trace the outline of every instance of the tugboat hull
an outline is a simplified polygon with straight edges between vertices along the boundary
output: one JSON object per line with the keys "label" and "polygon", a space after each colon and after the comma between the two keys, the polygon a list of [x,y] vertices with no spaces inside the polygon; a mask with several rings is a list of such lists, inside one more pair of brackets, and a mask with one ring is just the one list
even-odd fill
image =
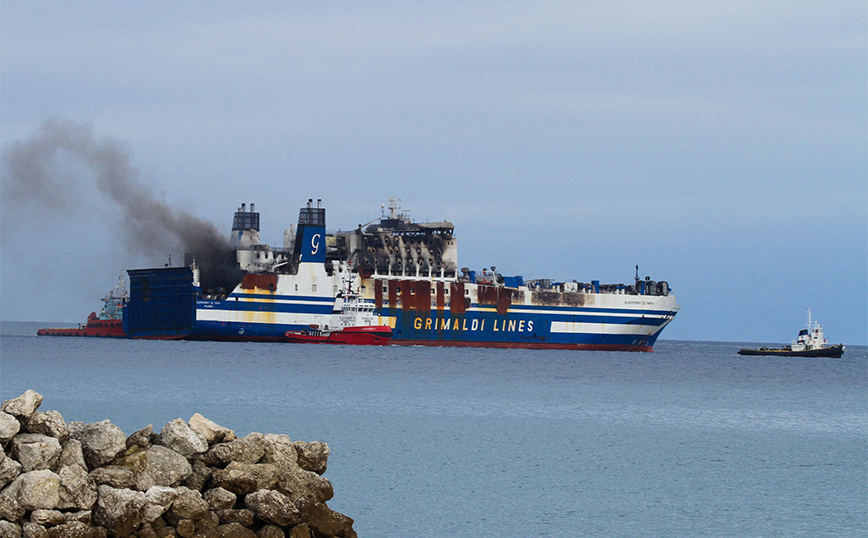
{"label": "tugboat hull", "polygon": [[819,349],[813,349],[797,351],[785,348],[779,349],[766,348],[752,349],[741,349],[738,353],[741,355],[755,356],[755,355],[778,356],[815,357],[840,358],[844,351],[844,346],[840,344],[838,345],[830,346]]}

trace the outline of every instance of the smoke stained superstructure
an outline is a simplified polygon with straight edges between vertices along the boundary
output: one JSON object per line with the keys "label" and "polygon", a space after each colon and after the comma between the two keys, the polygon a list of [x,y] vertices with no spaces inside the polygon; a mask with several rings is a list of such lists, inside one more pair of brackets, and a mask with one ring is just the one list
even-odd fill
{"label": "smoke stained superstructure", "polygon": [[53,118],[43,123],[29,139],[12,142],[3,149],[2,200],[5,227],[13,226],[20,219],[8,217],[20,211],[19,206],[25,205],[49,215],[54,212],[75,214],[83,197],[92,191],[85,182],[91,178],[97,191],[120,211],[120,222],[107,222],[105,226],[123,231],[122,243],[128,253],[153,265],[165,265],[168,254],[197,253],[197,262],[202,270],[203,287],[225,285],[222,278],[218,284],[211,281],[217,275],[234,274],[234,261],[228,239],[211,223],[170,205],[156,196],[151,188],[142,182],[139,171],[131,165],[129,154],[119,140],[95,137],[91,125],[68,119]]}

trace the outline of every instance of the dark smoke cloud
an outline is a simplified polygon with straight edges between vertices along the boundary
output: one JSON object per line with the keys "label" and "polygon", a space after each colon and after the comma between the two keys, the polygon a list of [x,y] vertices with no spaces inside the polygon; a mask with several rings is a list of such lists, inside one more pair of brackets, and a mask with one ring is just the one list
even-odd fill
{"label": "dark smoke cloud", "polygon": [[3,151],[3,171],[2,184],[4,213],[19,203],[33,204],[47,211],[73,211],[80,191],[86,190],[77,172],[93,177],[97,190],[121,210],[122,218],[120,225],[125,237],[125,247],[132,254],[144,257],[154,264],[165,264],[166,253],[179,252],[194,253],[202,270],[203,288],[215,276],[233,268],[234,261],[228,239],[211,223],[198,218],[157,198],[149,187],[141,182],[138,170],[131,165],[129,155],[119,141],[109,138],[96,139],[90,125],[66,119],[51,119],[42,124],[31,138],[11,143]]}

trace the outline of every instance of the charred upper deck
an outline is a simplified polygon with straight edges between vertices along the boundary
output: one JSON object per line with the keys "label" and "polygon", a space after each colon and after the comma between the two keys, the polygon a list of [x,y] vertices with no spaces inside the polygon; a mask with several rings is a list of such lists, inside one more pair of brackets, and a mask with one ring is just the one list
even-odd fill
{"label": "charred upper deck", "polygon": [[336,233],[333,251],[329,251],[329,258],[348,262],[360,272],[371,275],[453,278],[457,276],[457,241],[453,235],[454,225],[448,221],[421,223],[414,222],[391,200],[388,213],[384,212],[378,222],[369,225],[363,229],[361,225],[354,231]]}

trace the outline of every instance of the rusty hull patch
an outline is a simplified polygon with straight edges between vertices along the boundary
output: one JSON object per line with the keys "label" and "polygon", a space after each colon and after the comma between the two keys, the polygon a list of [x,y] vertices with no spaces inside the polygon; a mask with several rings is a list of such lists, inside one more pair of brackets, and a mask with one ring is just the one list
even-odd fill
{"label": "rusty hull patch", "polygon": [[465,288],[463,282],[452,282],[450,285],[450,311],[454,314],[463,314],[469,305],[469,298],[465,298]]}
{"label": "rusty hull patch", "polygon": [[509,309],[512,303],[513,295],[513,289],[481,284],[477,288],[477,300],[480,305],[495,305],[498,313],[505,314]]}
{"label": "rusty hull patch", "polygon": [[241,283],[241,287],[246,290],[259,289],[273,292],[276,290],[277,278],[277,274],[260,274],[248,273],[244,275]]}

